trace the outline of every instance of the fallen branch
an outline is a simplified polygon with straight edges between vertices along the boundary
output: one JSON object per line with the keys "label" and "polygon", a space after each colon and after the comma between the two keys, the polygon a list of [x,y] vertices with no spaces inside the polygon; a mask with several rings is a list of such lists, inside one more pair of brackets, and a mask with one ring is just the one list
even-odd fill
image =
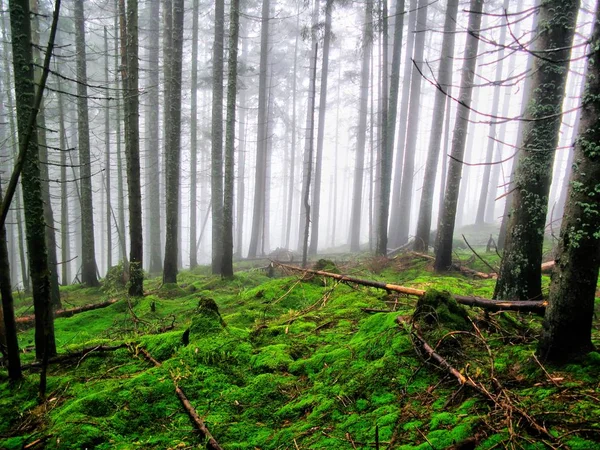
{"label": "fallen branch", "polygon": [[[491,311],[510,310],[522,312],[530,312],[543,315],[547,304],[545,301],[514,301],[494,300],[470,296],[453,295],[454,299],[460,304],[468,306],[477,306]],[[342,282],[347,282],[385,290],[389,292],[391,291],[413,296],[420,297],[424,296],[426,291],[418,289],[376,281],[357,278],[350,276],[326,272],[318,270],[304,269],[298,267],[280,263],[274,263],[286,269],[328,277],[336,279]]]}
{"label": "fallen branch", "polygon": [[546,262],[541,265],[541,269],[542,273],[551,273],[555,265],[555,261],[550,261]]}
{"label": "fallen branch", "polygon": [[[433,360],[442,368],[456,378],[461,386],[465,385],[470,387],[482,395],[496,406],[504,410],[509,418],[514,414],[518,415],[523,419],[538,433],[543,436],[551,442],[555,443],[556,439],[545,427],[539,424],[528,414],[520,408],[514,405],[505,389],[500,386],[498,381],[494,379],[496,386],[501,393],[497,395],[493,395],[482,385],[474,382],[470,377],[466,377],[449,363],[431,347],[419,332],[415,326],[412,331],[413,336],[418,340],[422,349],[427,355],[429,359]],[[400,325],[404,327],[404,323],[399,317],[397,320]],[[501,395],[504,395],[505,401],[502,400]]]}
{"label": "fallen branch", "polygon": [[[453,263],[452,268],[460,272],[480,278],[484,279],[488,279],[492,278],[493,279],[498,278],[496,273],[487,274],[489,273],[480,272],[461,265],[459,264]],[[415,252],[411,252],[412,255],[425,259],[433,261],[436,259],[433,256],[426,254]]]}
{"label": "fallen branch", "polygon": [[[117,302],[117,299],[113,299],[105,302],[93,304],[86,305],[79,307],[61,310],[57,310],[54,315],[55,318],[64,317],[70,317],[76,314],[107,307]],[[27,316],[17,317],[16,320],[17,326],[21,329],[31,326],[35,323],[35,315],[29,315]]]}
{"label": "fallen branch", "polygon": [[[179,387],[174,379],[172,380],[175,387],[175,391],[184,408],[199,431],[203,439],[206,439],[206,447],[210,450],[223,450],[222,448],[213,437],[203,421],[193,407],[184,393]],[[140,347],[140,353],[156,367],[161,367],[162,364],[154,358],[151,355],[146,349]]]}
{"label": "fallen branch", "polygon": [[[102,345],[86,348],[79,351],[58,355],[48,359],[48,364],[58,364],[76,359],[82,359],[93,353],[102,353],[117,350],[126,347],[125,343],[114,346],[108,346]],[[36,361],[32,363],[22,365],[23,370],[42,367],[42,361]]]}

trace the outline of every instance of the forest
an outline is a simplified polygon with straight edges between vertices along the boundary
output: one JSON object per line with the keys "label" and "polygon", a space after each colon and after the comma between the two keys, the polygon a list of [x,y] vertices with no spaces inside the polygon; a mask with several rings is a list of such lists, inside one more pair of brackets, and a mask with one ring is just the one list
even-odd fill
{"label": "forest", "polygon": [[600,449],[600,5],[593,0],[140,0],[0,0],[0,449],[454,449]]}

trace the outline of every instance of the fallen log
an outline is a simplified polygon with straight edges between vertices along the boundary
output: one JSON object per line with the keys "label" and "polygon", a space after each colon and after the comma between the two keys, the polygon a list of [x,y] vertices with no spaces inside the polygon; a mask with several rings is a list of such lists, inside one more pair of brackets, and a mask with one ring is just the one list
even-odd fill
{"label": "fallen log", "polygon": [[[202,438],[206,440],[206,447],[210,450],[223,450],[221,447],[211,434],[205,424],[191,404],[185,394],[174,379],[172,380],[175,387],[175,391],[183,406],[201,435]],[[139,348],[141,354],[156,367],[160,367],[163,365],[158,361],[144,348]]]}
{"label": "fallen log", "polygon": [[[486,273],[477,271],[464,266],[453,263],[452,268],[462,273],[484,279],[497,279],[497,273]],[[426,254],[415,252],[410,252],[410,254],[427,260],[434,261],[435,259],[433,256]]]}
{"label": "fallen log", "polygon": [[[505,310],[510,310],[522,312],[530,312],[543,315],[547,304],[545,301],[514,301],[494,300],[470,296],[452,295],[458,303],[468,306],[475,306],[494,311]],[[385,290],[389,292],[395,292],[418,297],[423,297],[427,291],[393,284],[376,281],[363,279],[350,276],[317,270],[307,269],[280,263],[274,262],[277,265],[286,269],[306,273],[333,278],[343,282],[348,282],[366,286]]]}
{"label": "fallen log", "polygon": [[555,260],[546,262],[541,265],[541,269],[542,273],[551,273],[555,265]]}
{"label": "fallen log", "polygon": [[[109,346],[101,345],[87,348],[74,352],[72,352],[55,356],[48,359],[48,364],[57,364],[76,359],[82,359],[93,353],[102,353],[117,350],[126,347],[125,343],[114,346]],[[41,361],[36,361],[32,363],[22,365],[21,368],[24,370],[35,368],[42,368],[43,362]]]}
{"label": "fallen log", "polygon": [[[54,316],[55,318],[64,317],[70,317],[76,314],[107,307],[117,302],[117,299],[112,299],[104,302],[86,305],[79,307],[59,310],[55,311]],[[15,318],[18,328],[22,329],[35,323],[35,315],[28,315],[27,316],[23,316]]]}

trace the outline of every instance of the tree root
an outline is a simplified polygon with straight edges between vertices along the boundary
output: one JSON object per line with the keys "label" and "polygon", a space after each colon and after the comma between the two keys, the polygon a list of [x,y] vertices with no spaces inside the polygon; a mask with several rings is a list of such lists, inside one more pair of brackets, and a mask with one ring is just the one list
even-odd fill
{"label": "tree root", "polygon": [[[210,450],[223,450],[221,447],[211,434],[205,424],[191,404],[185,394],[177,384],[174,378],[172,380],[175,387],[175,391],[183,406],[194,424],[200,433],[202,438],[206,440],[206,447]],[[156,367],[161,367],[162,363],[153,358],[147,350],[143,348],[139,348],[139,352]]]}

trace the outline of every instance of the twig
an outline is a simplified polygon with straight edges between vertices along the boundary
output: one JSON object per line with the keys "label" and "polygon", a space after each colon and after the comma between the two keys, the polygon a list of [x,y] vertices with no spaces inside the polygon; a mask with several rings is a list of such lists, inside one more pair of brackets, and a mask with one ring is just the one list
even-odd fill
{"label": "twig", "polygon": [[486,261],[475,251],[466,238],[464,234],[462,234],[463,239],[469,248],[477,258],[481,260],[487,267],[491,269],[493,273],[497,274],[498,273],[498,269],[496,269],[493,267]]}

